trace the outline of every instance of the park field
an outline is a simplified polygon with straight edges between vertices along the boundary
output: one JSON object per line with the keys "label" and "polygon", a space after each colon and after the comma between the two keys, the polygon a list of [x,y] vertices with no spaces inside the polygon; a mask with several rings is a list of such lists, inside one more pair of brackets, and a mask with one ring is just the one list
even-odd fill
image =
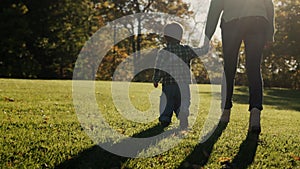
{"label": "park field", "polygon": [[[231,120],[228,125],[218,125],[212,136],[203,142],[199,143],[199,136],[212,103],[210,91],[210,85],[197,85],[197,93],[200,97],[198,115],[194,117],[195,122],[183,139],[175,146],[167,151],[152,157],[142,158],[136,158],[122,157],[105,150],[97,145],[87,134],[85,128],[81,125],[73,104],[72,85],[72,80],[34,80],[0,79],[0,168],[101,168],[105,169],[118,168],[208,168],[212,169],[225,168],[260,168],[267,169],[274,168],[285,169],[300,168],[300,91],[275,88],[265,88],[264,109],[262,115],[262,132],[258,140],[247,134],[249,114],[248,110],[248,88],[240,86],[235,88],[234,99],[234,106],[232,110]],[[118,111],[113,102],[110,82],[97,81],[95,94],[99,109],[110,126],[116,131],[127,136],[139,138],[152,136],[158,134],[161,130],[157,125],[157,120],[153,120],[147,123],[140,123],[131,121],[125,118]],[[148,110],[152,103],[157,106],[159,89],[154,89],[150,83],[131,83],[129,97],[134,107],[142,111]],[[178,121],[174,118],[170,128],[164,130],[170,130],[178,125]],[[172,138],[163,141],[164,145],[172,144]],[[157,117],[159,113],[154,111],[149,118]]]}

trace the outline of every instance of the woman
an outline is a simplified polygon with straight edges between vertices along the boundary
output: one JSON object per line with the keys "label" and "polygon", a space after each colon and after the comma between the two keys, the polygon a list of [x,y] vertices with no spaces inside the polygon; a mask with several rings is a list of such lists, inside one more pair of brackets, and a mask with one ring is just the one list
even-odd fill
{"label": "woman", "polygon": [[236,73],[237,63],[240,48],[242,41],[244,42],[246,55],[246,68],[249,85],[249,109],[250,113],[249,128],[249,132],[261,133],[260,119],[260,115],[263,108],[262,104],[263,94],[263,86],[260,66],[261,64],[263,50],[266,45],[273,41],[274,29],[274,6],[272,0],[211,0],[210,8],[208,15],[205,33],[210,40],[214,33],[221,14],[222,12],[221,20],[222,42],[224,61],[224,71],[226,83],[222,83],[222,105],[223,113],[221,117],[221,122],[229,123],[230,111],[232,107],[232,99],[234,84],[234,77]]}

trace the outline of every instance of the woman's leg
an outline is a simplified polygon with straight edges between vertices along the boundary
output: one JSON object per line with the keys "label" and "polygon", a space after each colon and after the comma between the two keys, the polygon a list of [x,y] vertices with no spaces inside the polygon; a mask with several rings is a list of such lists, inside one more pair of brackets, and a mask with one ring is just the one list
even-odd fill
{"label": "woman's leg", "polygon": [[223,81],[226,80],[226,81],[227,82],[222,84],[222,109],[231,109],[232,105],[232,98],[234,86],[234,80],[236,72],[239,52],[240,46],[242,41],[241,37],[241,33],[239,27],[239,25],[237,21],[233,21],[226,23],[222,24],[222,45],[223,49],[224,65],[224,72],[225,80],[223,76]]}
{"label": "woman's leg", "polygon": [[251,29],[248,28],[244,38],[246,57],[246,68],[249,85],[249,111],[254,108],[261,110],[263,109],[262,103],[263,101],[263,84],[261,72],[261,65],[262,55],[265,43],[266,35],[266,30],[265,32],[266,24],[263,18],[258,17],[254,17],[247,21],[249,27],[251,25],[256,25],[255,27],[251,27]]}

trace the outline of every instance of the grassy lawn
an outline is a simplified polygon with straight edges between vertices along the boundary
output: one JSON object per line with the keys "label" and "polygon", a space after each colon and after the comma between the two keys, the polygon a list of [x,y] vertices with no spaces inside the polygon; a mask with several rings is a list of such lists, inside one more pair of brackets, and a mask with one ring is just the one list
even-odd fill
{"label": "grassy lawn", "polygon": [[[274,88],[265,89],[264,110],[262,116],[262,132],[258,142],[247,135],[248,121],[249,117],[247,101],[248,97],[247,87],[235,87],[234,106],[232,110],[231,121],[227,126],[219,126],[208,140],[203,143],[199,143],[198,139],[208,112],[211,98],[209,85],[198,85],[200,99],[199,114],[193,127],[182,141],[175,147],[159,155],[147,158],[129,158],[118,156],[103,149],[90,139],[79,122],[73,106],[72,95],[72,81],[0,79],[0,142],[1,146],[0,155],[0,168],[113,168],[193,168],[195,163],[199,168],[221,168],[227,165],[236,168],[300,168],[300,91]],[[122,117],[114,105],[111,95],[111,87],[110,82],[96,82],[96,94],[97,102],[103,116],[112,128],[125,135],[135,137],[148,137],[157,134],[160,130],[157,126],[157,120],[144,124],[131,121]],[[133,105],[138,109],[144,111],[150,108],[149,94],[157,94],[151,84],[134,83],[130,85],[130,92],[129,97]],[[174,118],[171,128],[179,124]],[[160,144],[171,144],[171,138]],[[158,103],[159,97],[153,102]]]}

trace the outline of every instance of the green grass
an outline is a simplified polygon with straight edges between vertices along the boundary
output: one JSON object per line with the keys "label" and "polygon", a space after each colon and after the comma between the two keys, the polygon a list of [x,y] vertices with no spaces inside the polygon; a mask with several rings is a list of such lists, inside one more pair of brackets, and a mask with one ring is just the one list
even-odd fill
{"label": "green grass", "polygon": [[[274,88],[265,89],[264,110],[262,116],[262,132],[258,142],[247,136],[247,128],[249,116],[247,102],[248,96],[246,87],[236,87],[232,112],[231,120],[227,127],[219,126],[211,138],[202,144],[197,143],[200,133],[209,110],[210,100],[210,85],[199,85],[200,107],[196,123],[186,137],[181,141],[179,145],[159,155],[149,158],[126,158],[110,153],[99,147],[88,137],[78,121],[72,102],[72,81],[0,79],[0,142],[1,146],[0,155],[0,168],[134,168],[191,168],[193,163],[205,168],[221,168],[223,164],[229,164],[238,168],[300,168],[300,103],[300,91]],[[96,92],[97,102],[102,113],[108,123],[117,131],[127,136],[140,137],[146,137],[160,133],[156,120],[144,124],[131,121],[122,117],[113,104],[111,96],[111,87],[109,82],[97,82]],[[129,96],[132,103],[137,109],[144,111],[150,108],[149,94],[154,91],[151,84],[134,83],[130,85]],[[163,142],[164,145],[172,143],[172,138]],[[179,124],[174,117],[174,123],[171,128]],[[159,98],[153,102],[158,103]]]}

